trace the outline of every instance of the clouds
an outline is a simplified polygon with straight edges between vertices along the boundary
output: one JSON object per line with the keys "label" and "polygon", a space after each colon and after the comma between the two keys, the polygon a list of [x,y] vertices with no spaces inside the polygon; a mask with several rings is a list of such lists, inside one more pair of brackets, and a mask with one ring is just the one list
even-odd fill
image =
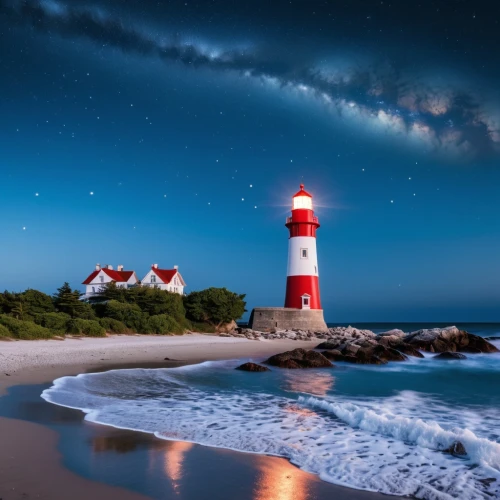
{"label": "clouds", "polygon": [[302,53],[299,61],[282,55],[277,47],[270,50],[264,49],[264,44],[248,50],[215,48],[205,44],[184,41],[178,37],[151,35],[147,29],[139,29],[98,7],[78,6],[53,0],[3,1],[2,5],[12,21],[22,26],[28,25],[44,33],[56,34],[69,38],[84,38],[102,46],[108,46],[149,58],[158,58],[169,64],[176,63],[194,69],[204,68],[221,73],[231,72],[252,79],[277,91],[300,95],[323,106],[332,113],[333,119],[343,121],[366,131],[404,139],[408,145],[414,144],[440,154],[471,157],[496,155],[500,153],[500,114],[492,102],[456,81],[441,79],[436,83],[431,79],[406,72],[400,63],[368,62],[326,66],[317,64],[314,56],[306,57]]}

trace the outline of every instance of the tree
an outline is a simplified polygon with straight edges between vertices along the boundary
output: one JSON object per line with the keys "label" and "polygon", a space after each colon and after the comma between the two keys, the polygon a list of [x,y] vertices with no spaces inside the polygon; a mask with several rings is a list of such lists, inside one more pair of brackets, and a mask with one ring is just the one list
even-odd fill
{"label": "tree", "polygon": [[244,300],[245,294],[240,295],[232,292],[224,288],[216,288],[212,287],[205,290],[191,293],[185,297],[184,304],[188,319],[198,322],[207,322],[219,328],[222,324],[228,323],[239,318],[244,314],[246,303]]}
{"label": "tree", "polygon": [[116,300],[120,302],[127,302],[126,294],[127,290],[124,288],[117,286],[115,280],[105,284],[100,287],[98,294],[100,300]]}
{"label": "tree", "polygon": [[33,289],[29,289],[24,292],[20,294],[28,308],[30,314],[34,315],[39,314],[54,312],[55,308],[52,299],[49,295]]}
{"label": "tree", "polygon": [[58,311],[68,314],[73,318],[94,319],[95,315],[92,307],[88,304],[80,300],[80,292],[77,290],[72,290],[69,284],[66,282],[59,288],[53,298],[54,305]]}
{"label": "tree", "polygon": [[20,295],[18,299],[15,303],[11,311],[11,313],[16,319],[23,320],[27,319],[26,317],[29,311],[29,307],[25,302],[24,298]]}

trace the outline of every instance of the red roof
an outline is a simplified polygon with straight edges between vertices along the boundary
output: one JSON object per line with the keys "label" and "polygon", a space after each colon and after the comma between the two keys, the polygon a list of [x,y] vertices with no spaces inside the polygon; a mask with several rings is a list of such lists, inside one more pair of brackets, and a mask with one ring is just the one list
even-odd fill
{"label": "red roof", "polygon": [[164,284],[169,284],[173,278],[178,272],[175,268],[170,270],[155,268],[153,265],[152,269],[158,277],[162,280]]}
{"label": "red roof", "polygon": [[111,270],[106,268],[102,268],[101,270],[97,270],[90,274],[87,279],[82,283],[85,285],[90,284],[95,278],[99,273],[102,269],[102,271],[106,274],[115,282],[127,282],[134,273],[134,271],[121,271]]}
{"label": "red roof", "polygon": [[312,195],[305,191],[304,188],[304,184],[300,184],[300,191],[299,191],[292,197],[294,198],[300,196],[306,196],[312,198]]}

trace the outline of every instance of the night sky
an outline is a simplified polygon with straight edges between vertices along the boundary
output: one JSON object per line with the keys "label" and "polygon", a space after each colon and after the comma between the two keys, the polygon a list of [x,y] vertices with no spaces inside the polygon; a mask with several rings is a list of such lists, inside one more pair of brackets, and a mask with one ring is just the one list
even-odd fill
{"label": "night sky", "polygon": [[284,305],[288,236],[284,222],[301,181],[313,195],[320,222],[318,249],[321,294],[327,322],[388,321],[500,321],[500,7],[491,2],[449,0],[442,2],[364,1],[274,1],[0,0],[0,289],[19,291],[29,287],[51,293],[66,280],[77,288],[98,262],[136,270],[141,280],[153,262],[168,269],[177,263],[190,291],[218,285],[247,295],[248,307]]}

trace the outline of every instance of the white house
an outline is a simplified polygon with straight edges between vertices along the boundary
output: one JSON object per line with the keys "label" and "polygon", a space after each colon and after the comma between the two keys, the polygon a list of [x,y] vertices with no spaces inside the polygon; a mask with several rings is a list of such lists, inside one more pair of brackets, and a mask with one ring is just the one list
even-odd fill
{"label": "white house", "polygon": [[158,264],[153,264],[152,268],[141,281],[142,286],[154,287],[183,295],[186,284],[178,270],[178,266],[176,266],[172,269],[162,269],[158,268]]}
{"label": "white house", "polygon": [[118,266],[117,270],[113,270],[113,266],[109,265],[102,267],[98,263],[95,269],[82,284],[86,286],[86,291],[85,296],[91,296],[99,292],[102,286],[106,284],[114,281],[118,287],[127,288],[138,283],[137,274],[133,271],[124,271],[122,265]]}

